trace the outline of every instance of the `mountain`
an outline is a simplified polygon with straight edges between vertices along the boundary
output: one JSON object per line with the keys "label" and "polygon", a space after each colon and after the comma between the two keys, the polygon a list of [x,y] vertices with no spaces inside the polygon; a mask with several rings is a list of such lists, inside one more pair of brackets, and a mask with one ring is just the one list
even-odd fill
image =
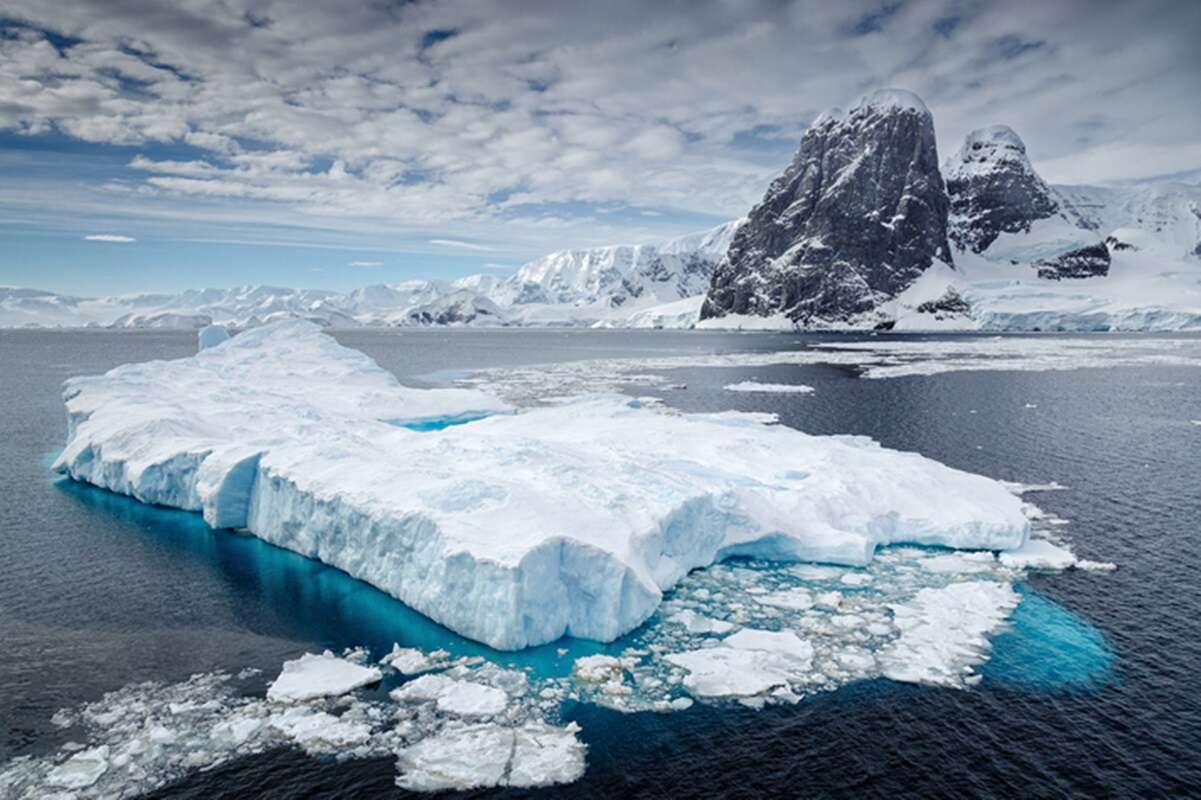
{"label": "mountain", "polygon": [[986,249],[1002,233],[1028,232],[1035,221],[1053,216],[1059,211],[1059,205],[1050,188],[1035,172],[1027,156],[1025,144],[1009,126],[998,125],[969,132],[960,150],[947,166],[946,183],[953,220],[949,235],[957,247],[979,253]]}
{"label": "mountain", "polygon": [[805,327],[837,326],[857,321],[903,291],[936,261],[951,262],[947,233],[948,200],[939,168],[932,114],[917,96],[900,90],[881,90],[865,98],[848,113],[827,112],[809,127],[789,168],[770,185],[763,200],[750,212],[747,224],[739,229],[717,269],[701,313],[702,319],[735,315],[780,316]]}
{"label": "mountain", "polygon": [[1004,124],[973,130],[941,170],[936,166],[932,118],[920,99],[906,92],[888,90],[865,97],[850,113],[828,112],[811,124],[790,167],[772,183],[719,264],[699,314],[701,327],[763,327],[1031,330],[1110,330],[1201,329],[1201,186],[1177,183],[1117,187],[1051,186],[1036,173],[1020,136]]}
{"label": "mountain", "polygon": [[[283,318],[307,319],[328,327],[470,325],[474,326],[525,325],[621,326],[651,324],[640,319],[657,319],[654,309],[705,294],[713,271],[741,220],[656,245],[625,245],[555,252],[521,266],[513,276],[473,275],[453,281],[414,280],[390,285],[372,285],[348,292],[263,286],[194,290],[171,294],[135,294],[96,298],[77,297],[30,289],[0,286],[0,327],[38,326],[144,328],[198,328],[213,323],[247,328]],[[695,319],[698,299],[685,319],[672,314],[670,324],[677,327]]]}

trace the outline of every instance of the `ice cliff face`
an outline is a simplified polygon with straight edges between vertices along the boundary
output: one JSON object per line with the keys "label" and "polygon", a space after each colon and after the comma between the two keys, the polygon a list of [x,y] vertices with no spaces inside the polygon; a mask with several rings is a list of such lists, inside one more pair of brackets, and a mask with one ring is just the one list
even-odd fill
{"label": "ice cliff face", "polygon": [[1048,218],[1058,212],[1059,206],[1049,186],[1036,174],[1027,157],[1025,144],[1011,128],[1000,125],[971,131],[958,152],[949,162],[945,173],[947,190],[951,201],[950,236],[957,247],[978,253],[988,248],[1000,233],[1028,232],[1035,221]]}
{"label": "ice cliff face", "polygon": [[484,392],[406,388],[364,355],[341,346],[310,323],[291,321],[255,328],[184,359],[125,365],[102,375],[71,379],[65,388],[70,437],[54,468],[74,478],[147,502],[201,512],[212,527],[243,528],[269,542],[322,561],[372,584],[462,635],[501,649],[523,648],[569,635],[609,641],[645,622],[671,587],[691,570],[734,556],[861,565],[871,560],[878,546],[900,542],[1009,551],[1025,544],[1029,529],[1020,501],[995,481],[954,470],[915,454],[890,451],[862,437],[815,437],[741,413],[688,415],[642,407],[623,396],[598,396],[517,412]]}
{"label": "ice cliff face", "polygon": [[846,323],[870,312],[908,287],[937,260],[951,263],[947,231],[948,200],[939,168],[932,116],[920,99],[906,91],[888,90],[869,95],[847,114],[832,112],[822,116],[807,130],[792,164],[771,186],[732,241],[724,259],[717,266],[701,315],[702,319],[729,315],[782,315],[802,326]]}

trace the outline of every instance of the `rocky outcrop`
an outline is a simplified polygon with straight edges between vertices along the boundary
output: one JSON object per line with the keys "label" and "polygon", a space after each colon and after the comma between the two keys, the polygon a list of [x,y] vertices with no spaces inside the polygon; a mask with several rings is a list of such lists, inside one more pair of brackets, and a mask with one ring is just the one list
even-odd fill
{"label": "rocky outcrop", "polygon": [[1028,232],[1035,221],[1051,217],[1060,210],[1051,188],[1036,174],[1027,157],[1025,145],[1019,136],[1007,126],[999,125],[972,131],[957,154],[949,162],[945,171],[946,185],[951,204],[950,238],[959,249],[981,253],[1002,233]]}
{"label": "rocky outcrop", "polygon": [[881,303],[898,295],[938,259],[951,263],[946,231],[948,200],[939,168],[932,116],[920,99],[908,92],[886,89],[865,98],[848,113],[830,112],[819,117],[805,133],[793,162],[770,186],[762,201],[753,209],[716,268],[701,314],[702,319],[736,314],[766,316],[783,314],[801,326],[839,326],[873,312]]}
{"label": "rocky outcrop", "polygon": [[1073,250],[1051,259],[1036,261],[1033,265],[1037,270],[1038,277],[1046,280],[1081,279],[1108,275],[1111,260],[1108,249],[1103,241],[1099,243]]}

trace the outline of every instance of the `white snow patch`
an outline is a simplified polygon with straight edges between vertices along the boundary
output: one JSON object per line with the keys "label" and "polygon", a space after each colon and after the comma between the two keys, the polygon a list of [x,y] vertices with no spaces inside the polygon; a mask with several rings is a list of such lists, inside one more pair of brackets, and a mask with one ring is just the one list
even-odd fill
{"label": "white snow patch", "polygon": [[322,655],[306,654],[299,658],[285,662],[280,675],[269,687],[267,694],[269,700],[280,702],[298,702],[322,697],[343,695],[357,688],[380,681],[382,674],[376,667],[366,667],[338,657],[327,650]]}

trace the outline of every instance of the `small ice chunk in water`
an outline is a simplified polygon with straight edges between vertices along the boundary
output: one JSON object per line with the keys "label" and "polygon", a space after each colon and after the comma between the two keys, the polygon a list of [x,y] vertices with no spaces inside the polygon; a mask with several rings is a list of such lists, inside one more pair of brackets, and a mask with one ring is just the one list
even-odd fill
{"label": "small ice chunk in water", "polygon": [[462,681],[440,674],[426,674],[392,691],[392,698],[399,701],[434,701],[439,711],[457,716],[471,717],[492,716],[503,712],[507,704],[507,694],[500,689],[471,681]]}
{"label": "small ice chunk in water", "polygon": [[285,662],[280,675],[269,687],[267,694],[269,700],[280,702],[296,702],[328,696],[338,696],[360,687],[380,681],[382,674],[376,667],[365,667],[335,656],[328,650],[320,655],[306,653],[301,658]]}
{"label": "small ice chunk in water", "polygon": [[793,610],[805,610],[814,606],[814,599],[808,592],[800,588],[794,588],[770,593],[755,598],[759,604]]}
{"label": "small ice chunk in water", "polygon": [[108,770],[109,747],[104,745],[76,753],[60,765],[51,770],[46,779],[47,784],[67,789],[83,789],[93,785]]}
{"label": "small ice chunk in water", "polygon": [[394,644],[392,651],[380,661],[405,675],[414,675],[447,666],[450,654],[443,650],[436,650],[427,654],[416,648],[402,648],[398,644]]}
{"label": "small ice chunk in water", "polygon": [[605,683],[615,680],[620,680],[623,672],[623,664],[619,658],[602,654],[580,657],[574,663],[572,672],[574,677],[580,682],[589,683]]}
{"label": "small ice chunk in water", "polygon": [[735,626],[731,623],[724,621],[710,618],[697,614],[691,610],[685,609],[669,617],[668,621],[674,622],[684,626],[689,633],[707,633],[722,634],[733,630]]}
{"label": "small ice chunk in water", "polygon": [[689,671],[684,680],[684,687],[697,696],[721,697],[726,696],[749,697],[780,687],[787,687],[790,682],[800,680],[809,671],[814,651],[812,645],[789,631],[774,632],[747,628],[724,639],[721,646],[668,655],[664,659]]}
{"label": "small ice chunk in water", "polygon": [[923,569],[930,572],[948,574],[987,572],[994,568],[994,558],[991,552],[983,552],[981,553],[956,553],[937,556],[922,559],[920,564]]}
{"label": "small ice chunk in water", "polygon": [[478,725],[449,725],[439,733],[402,750],[399,754],[398,764],[401,774],[395,783],[402,788],[417,791],[440,791],[502,786],[525,788],[572,782],[583,774],[585,747],[576,737],[579,727],[573,723],[563,728],[531,722],[517,728],[492,724]]}
{"label": "small ice chunk in water", "polygon": [[849,572],[841,576],[840,581],[843,584],[849,586],[863,586],[871,583],[872,579],[871,575],[860,572]]}
{"label": "small ice chunk in water", "polygon": [[806,664],[812,660],[814,649],[810,643],[801,639],[789,630],[776,632],[746,628],[725,638],[722,645],[742,650],[754,650],[777,653]]}
{"label": "small ice chunk in water", "polygon": [[280,714],[272,715],[269,725],[308,749],[335,749],[368,742],[372,733],[370,727],[362,723],[342,720],[329,713],[301,706],[290,708]]}
{"label": "small ice chunk in water", "polygon": [[1009,567],[1059,570],[1066,569],[1075,565],[1078,559],[1069,550],[1042,539],[1030,539],[1020,548],[999,554],[1001,563]]}

